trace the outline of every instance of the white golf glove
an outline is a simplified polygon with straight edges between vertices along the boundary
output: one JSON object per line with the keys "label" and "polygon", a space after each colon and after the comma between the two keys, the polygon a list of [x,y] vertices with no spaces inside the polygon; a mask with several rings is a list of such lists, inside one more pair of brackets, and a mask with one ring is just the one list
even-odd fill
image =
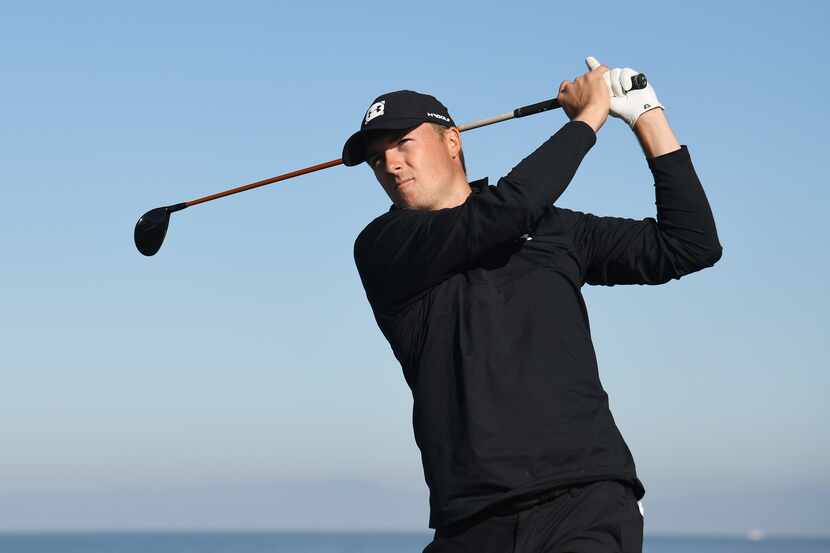
{"label": "white golf glove", "polygon": [[[603,75],[609,87],[610,97],[610,115],[625,120],[632,129],[640,115],[652,109],[664,107],[659,101],[653,88],[649,82],[644,89],[632,90],[632,77],[640,73],[630,68],[613,68]],[[585,59],[588,66],[591,71],[601,64],[595,58],[590,56]]]}

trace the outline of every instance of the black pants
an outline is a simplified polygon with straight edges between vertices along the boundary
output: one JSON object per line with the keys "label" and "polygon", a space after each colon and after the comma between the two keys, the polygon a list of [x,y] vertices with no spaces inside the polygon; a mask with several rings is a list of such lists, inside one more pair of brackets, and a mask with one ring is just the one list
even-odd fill
{"label": "black pants", "polygon": [[484,514],[452,527],[438,529],[432,542],[424,549],[424,553],[642,553],[643,519],[633,489],[617,481],[600,481],[570,488],[537,505],[520,507],[518,511]]}

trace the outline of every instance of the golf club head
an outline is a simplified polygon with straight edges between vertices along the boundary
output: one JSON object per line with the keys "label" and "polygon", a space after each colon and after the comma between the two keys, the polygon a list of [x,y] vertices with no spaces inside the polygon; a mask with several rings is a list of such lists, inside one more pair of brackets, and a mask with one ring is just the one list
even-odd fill
{"label": "golf club head", "polygon": [[140,253],[146,256],[152,256],[159,250],[164,240],[169,223],[170,214],[188,207],[188,202],[183,202],[178,204],[157,208],[149,211],[140,217],[136,225],[134,233],[134,238],[135,244]]}
{"label": "golf club head", "polygon": [[135,244],[140,253],[146,256],[151,256],[158,252],[164,240],[169,223],[170,215],[170,210],[166,207],[161,207],[149,211],[140,217],[135,227],[134,236]]}

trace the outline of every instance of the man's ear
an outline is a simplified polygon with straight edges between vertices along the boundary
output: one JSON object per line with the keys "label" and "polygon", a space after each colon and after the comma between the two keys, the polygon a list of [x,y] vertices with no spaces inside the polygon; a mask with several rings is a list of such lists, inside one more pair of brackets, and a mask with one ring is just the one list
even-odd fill
{"label": "man's ear", "polygon": [[458,157],[462,145],[461,142],[460,131],[455,127],[449,127],[444,134],[445,145],[447,146],[450,157],[454,159]]}

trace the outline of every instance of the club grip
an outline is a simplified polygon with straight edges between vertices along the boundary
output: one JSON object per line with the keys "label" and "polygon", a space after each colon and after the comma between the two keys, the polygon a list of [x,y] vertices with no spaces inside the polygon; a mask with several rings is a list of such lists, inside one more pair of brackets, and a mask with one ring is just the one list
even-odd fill
{"label": "club grip", "polygon": [[525,106],[514,109],[513,114],[514,118],[518,118],[554,109],[561,107],[557,99],[548,100]]}
{"label": "club grip", "polygon": [[[551,99],[529,105],[520,107],[513,110],[513,117],[518,118],[543,112],[561,107],[560,103],[555,99]],[[643,73],[639,73],[631,78],[632,82],[632,90],[637,90],[646,88],[647,84],[647,78]]]}

